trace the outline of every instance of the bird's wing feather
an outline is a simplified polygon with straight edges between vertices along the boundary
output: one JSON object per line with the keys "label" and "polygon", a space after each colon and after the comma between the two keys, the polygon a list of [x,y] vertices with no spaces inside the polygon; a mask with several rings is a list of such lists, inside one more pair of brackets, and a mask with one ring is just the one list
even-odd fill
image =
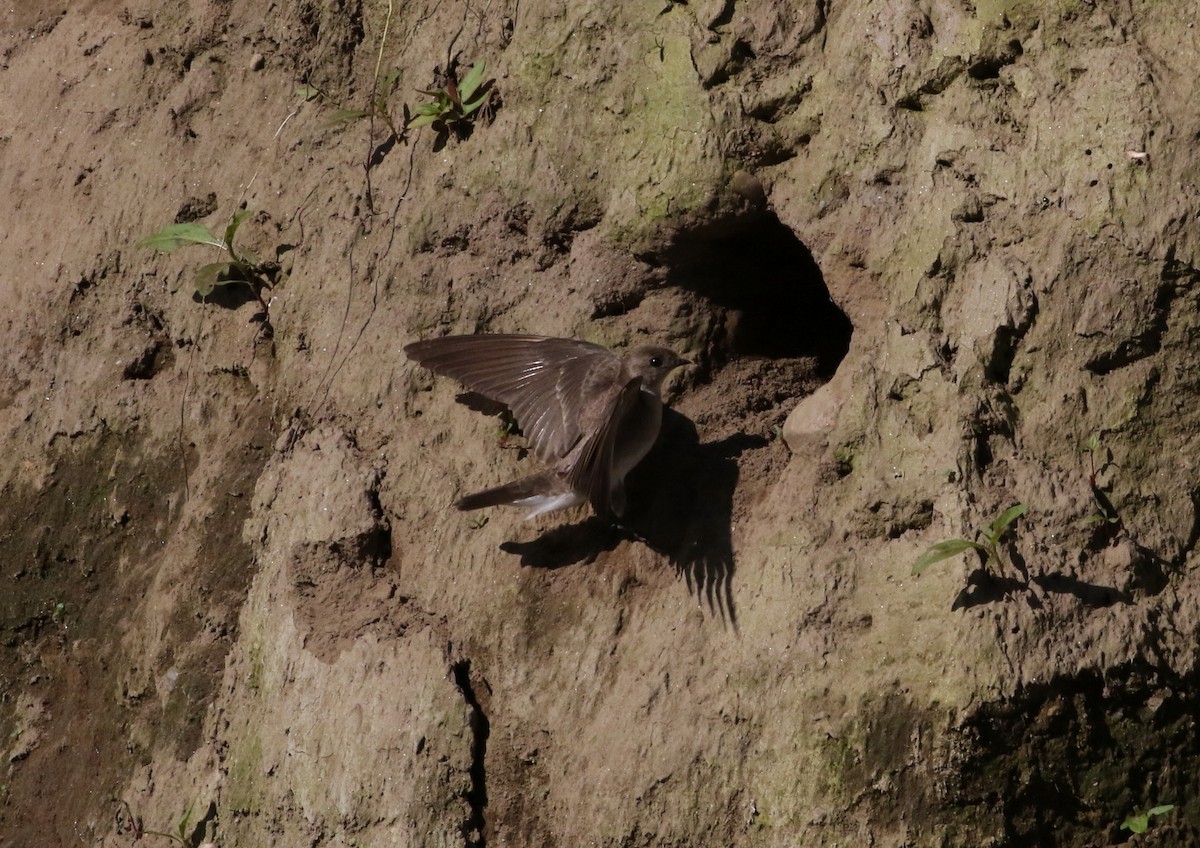
{"label": "bird's wing feather", "polygon": [[615,354],[600,346],[576,340],[522,335],[489,335],[485,334],[429,339],[408,344],[404,349],[408,357],[436,373],[454,378],[471,390],[509,407],[537,456],[544,460],[563,459],[582,437],[580,403],[585,382],[591,383],[605,372],[611,372],[610,381],[618,378],[622,363]]}
{"label": "bird's wing feather", "polygon": [[584,439],[564,462],[562,470],[565,480],[573,490],[586,496],[597,514],[604,515],[612,512],[612,480],[613,460],[616,437],[622,422],[637,402],[642,382],[640,378],[629,379],[619,390],[613,391],[610,400],[598,418],[597,425],[590,433],[585,434]]}

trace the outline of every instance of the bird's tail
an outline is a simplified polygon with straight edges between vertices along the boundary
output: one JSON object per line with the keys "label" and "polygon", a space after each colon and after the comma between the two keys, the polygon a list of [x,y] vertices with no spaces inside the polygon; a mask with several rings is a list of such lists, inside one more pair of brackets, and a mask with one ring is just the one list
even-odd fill
{"label": "bird's tail", "polygon": [[525,517],[528,519],[549,511],[577,505],[585,501],[582,496],[574,492],[553,471],[543,471],[499,486],[464,496],[455,505],[460,511],[468,511],[495,506],[512,506],[529,507],[532,511]]}

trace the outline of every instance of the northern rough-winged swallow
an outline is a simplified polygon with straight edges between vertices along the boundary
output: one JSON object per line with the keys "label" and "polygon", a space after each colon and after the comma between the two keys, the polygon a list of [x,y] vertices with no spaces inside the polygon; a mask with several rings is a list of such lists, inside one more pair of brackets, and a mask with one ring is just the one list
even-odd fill
{"label": "northern rough-winged swallow", "polygon": [[636,346],[619,355],[601,346],[578,340],[525,335],[493,335],[483,334],[427,339],[404,346],[407,356],[433,372],[454,378],[471,390],[510,409],[539,459],[552,464],[550,468],[503,485],[463,497],[455,504],[461,511],[505,504],[531,508],[525,520],[555,510],[590,503],[597,514],[623,515],[626,501],[623,481],[628,473],[644,458],[657,438],[662,418],[661,384],[671,370],[690,363],[669,349],[655,346]]}

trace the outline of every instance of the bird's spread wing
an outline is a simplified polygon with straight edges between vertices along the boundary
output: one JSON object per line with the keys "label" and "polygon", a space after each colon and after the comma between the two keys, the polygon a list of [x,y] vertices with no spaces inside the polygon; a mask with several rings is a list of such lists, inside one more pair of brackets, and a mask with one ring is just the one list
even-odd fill
{"label": "bird's spread wing", "polygon": [[604,515],[612,512],[612,477],[615,442],[620,425],[637,402],[642,383],[640,378],[634,377],[618,390],[614,387],[610,399],[597,419],[595,428],[586,434],[575,450],[563,463],[562,471],[564,478],[573,490],[586,496],[597,514]]}
{"label": "bird's spread wing", "polygon": [[410,358],[436,373],[454,378],[471,390],[505,405],[511,410],[536,455],[543,460],[558,460],[567,456],[583,435],[581,417],[585,411],[581,407],[585,383],[592,387],[599,380],[616,381],[621,371],[621,360],[605,348],[582,341],[523,335],[488,335],[446,336],[405,345],[404,351]]}

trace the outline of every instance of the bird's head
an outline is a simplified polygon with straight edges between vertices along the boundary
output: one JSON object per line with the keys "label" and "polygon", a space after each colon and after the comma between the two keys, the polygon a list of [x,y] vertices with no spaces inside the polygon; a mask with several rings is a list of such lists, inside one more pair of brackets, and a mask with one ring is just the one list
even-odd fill
{"label": "bird's head", "polygon": [[640,377],[644,388],[656,394],[660,393],[663,382],[669,373],[676,368],[692,364],[668,348],[653,346],[638,346],[628,350],[624,356],[626,367],[633,376]]}

